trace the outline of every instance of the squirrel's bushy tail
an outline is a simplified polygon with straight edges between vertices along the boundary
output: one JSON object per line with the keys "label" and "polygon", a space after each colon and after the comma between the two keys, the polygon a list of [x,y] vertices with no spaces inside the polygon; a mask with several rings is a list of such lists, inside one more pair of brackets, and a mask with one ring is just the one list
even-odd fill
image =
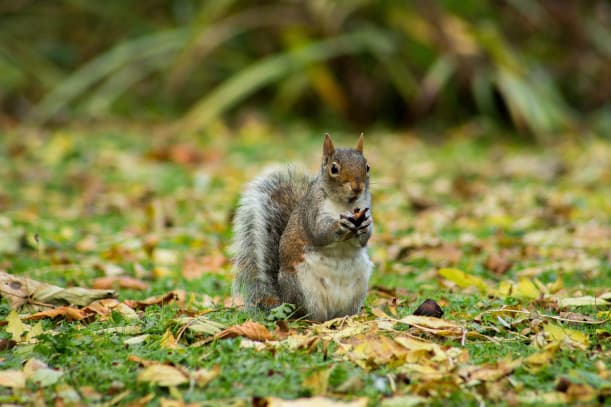
{"label": "squirrel's bushy tail", "polygon": [[233,286],[233,295],[242,297],[248,308],[269,308],[279,300],[277,280],[279,269],[279,246],[281,237],[293,210],[306,193],[310,180],[308,176],[292,168],[276,169],[267,172],[253,180],[247,187],[240,200],[233,222],[234,239],[233,244],[234,266],[237,272]]}

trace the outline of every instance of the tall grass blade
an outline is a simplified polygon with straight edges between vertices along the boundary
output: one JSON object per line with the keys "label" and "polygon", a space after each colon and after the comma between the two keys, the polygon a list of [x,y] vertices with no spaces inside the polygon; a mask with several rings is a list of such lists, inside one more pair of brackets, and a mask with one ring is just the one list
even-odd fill
{"label": "tall grass blade", "polygon": [[377,31],[371,30],[362,30],[357,32],[342,35],[308,45],[296,50],[285,52],[268,57],[242,70],[220,85],[209,94],[200,100],[178,123],[180,130],[188,132],[194,132],[207,126],[220,115],[251,94],[272,82],[288,75],[312,63],[347,54],[387,49],[392,46],[388,41],[388,37]]}
{"label": "tall grass blade", "polygon": [[165,54],[175,51],[187,40],[188,29],[182,28],[157,33],[126,41],[117,45],[77,70],[57,86],[40,102],[31,115],[30,120],[35,124],[41,124],[46,122],[80,96],[100,80],[126,65],[136,63],[143,59]]}

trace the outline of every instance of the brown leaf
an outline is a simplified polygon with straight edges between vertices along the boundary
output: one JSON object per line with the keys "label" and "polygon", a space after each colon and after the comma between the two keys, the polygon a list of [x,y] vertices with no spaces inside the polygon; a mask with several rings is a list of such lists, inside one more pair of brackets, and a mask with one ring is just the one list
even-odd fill
{"label": "brown leaf", "polygon": [[259,323],[251,321],[248,321],[242,324],[230,327],[226,329],[215,335],[215,338],[222,339],[227,338],[231,338],[241,336],[246,337],[250,339],[258,341],[262,341],[271,340],[272,336],[265,326]]}
{"label": "brown leaf", "polygon": [[485,264],[484,264],[486,268],[497,275],[501,275],[507,272],[511,268],[514,263],[514,260],[511,255],[507,250],[504,250],[499,253],[491,253],[486,260]]}
{"label": "brown leaf", "polygon": [[164,305],[176,301],[179,305],[184,303],[185,296],[185,292],[182,290],[174,290],[165,294],[157,296],[150,297],[144,300],[127,300],[123,302],[133,309],[143,309],[151,305]]}
{"label": "brown leaf", "polygon": [[50,318],[53,319],[58,317],[62,317],[69,321],[79,321],[84,319],[94,314],[75,307],[67,306],[60,307],[39,312],[23,317],[22,320],[38,320],[46,318]]}
{"label": "brown leaf", "polygon": [[199,258],[187,258],[184,263],[182,271],[183,276],[188,280],[192,280],[200,277],[206,273],[224,273],[222,266],[227,263],[227,258],[220,253],[207,256],[203,256]]}
{"label": "brown leaf", "polygon": [[109,277],[103,277],[95,279],[92,284],[92,287],[98,289],[108,289],[123,288],[143,291],[149,288],[148,284],[140,280],[131,277],[125,276],[113,276]]}
{"label": "brown leaf", "polygon": [[142,366],[146,367],[157,364],[159,363],[157,361],[149,360],[144,359],[136,355],[129,355],[127,359],[129,361],[131,361],[137,363]]}

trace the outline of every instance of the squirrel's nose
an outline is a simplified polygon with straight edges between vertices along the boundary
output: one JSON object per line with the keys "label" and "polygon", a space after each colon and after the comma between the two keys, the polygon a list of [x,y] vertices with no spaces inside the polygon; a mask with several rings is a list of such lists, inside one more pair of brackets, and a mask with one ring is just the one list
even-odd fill
{"label": "squirrel's nose", "polygon": [[357,194],[359,194],[363,191],[364,187],[364,185],[363,183],[353,182],[351,184],[351,190]]}

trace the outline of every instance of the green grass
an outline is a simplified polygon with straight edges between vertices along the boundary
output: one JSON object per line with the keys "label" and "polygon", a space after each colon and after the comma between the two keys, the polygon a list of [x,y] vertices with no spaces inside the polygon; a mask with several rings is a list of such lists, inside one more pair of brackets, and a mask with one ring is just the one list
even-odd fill
{"label": "green grass", "polygon": [[[309,169],[317,168],[320,138],[299,133],[290,137],[253,132],[224,142],[206,135],[200,143],[180,142],[205,157],[195,164],[153,160],[149,152],[159,148],[170,151],[175,142],[153,147],[144,132],[109,130],[69,130],[42,134],[0,133],[0,202],[7,202],[0,213],[0,247],[17,239],[17,249],[0,253],[0,269],[61,286],[88,285],[113,265],[149,283],[147,291],[118,289],[119,299],[141,299],[179,289],[193,295],[194,303],[181,307],[176,304],[147,307],[134,322],[113,311],[108,319],[83,322],[42,320],[43,333],[35,344],[20,345],[0,352],[0,368],[20,370],[25,360],[35,358],[65,373],[58,383],[38,390],[33,382],[20,392],[0,387],[0,403],[31,403],[43,396],[45,403],[76,396],[83,404],[109,400],[127,390],[120,403],[135,402],[153,392],[156,405],[163,398],[181,397],[186,402],[219,405],[270,396],[293,398],[313,395],[304,381],[316,372],[330,370],[327,394],[338,398],[367,397],[371,406],[388,397],[408,394],[425,379],[407,384],[400,374],[401,362],[364,369],[349,358],[339,356],[337,343],[320,341],[310,350],[290,350],[284,347],[259,350],[243,346],[244,338],[214,340],[202,346],[192,346],[203,337],[185,330],[176,349],[163,348],[160,341],[167,329],[176,337],[182,330],[176,319],[185,312],[207,311],[206,317],[229,327],[254,318],[273,332],[277,324],[262,315],[251,316],[237,308],[205,305],[204,296],[224,298],[230,296],[231,278],[229,262],[190,281],[180,274],[186,258],[220,254],[229,256],[230,221],[242,184],[271,161],[291,161],[300,157]],[[530,266],[544,267],[536,277],[544,284],[564,282],[557,298],[602,294],[611,287],[609,204],[610,189],[609,144],[567,145],[544,151],[521,145],[492,145],[485,139],[456,140],[436,148],[413,140],[378,135],[367,138],[365,147],[372,169],[376,231],[370,248],[376,268],[370,285],[396,291],[399,302],[396,308],[377,291],[371,292],[361,318],[373,321],[376,307],[401,317],[410,315],[426,297],[441,302],[446,319],[456,321],[497,341],[469,337],[465,344],[469,364],[478,365],[535,354],[534,333],[522,333],[537,317],[505,316],[506,323],[517,323],[510,330],[488,313],[478,323],[473,320],[483,311],[514,304],[541,314],[557,316],[563,310],[533,299],[497,296],[451,285],[436,274],[438,268],[449,266],[483,278],[492,289],[503,281],[518,281],[519,271]],[[611,384],[597,371],[600,361],[609,365],[609,321],[601,325],[561,324],[588,335],[591,344],[584,350],[563,346],[548,364],[535,373],[522,365],[499,383],[518,398],[529,391],[541,395],[552,392],[560,375],[590,386],[601,395]],[[135,381],[142,367],[128,359],[129,355],[195,370],[220,366],[220,375],[204,387],[181,386],[178,392]],[[482,398],[493,403],[507,402],[483,385],[456,388],[429,399],[434,404],[476,405]],[[431,236],[460,251],[460,259],[453,261],[450,255],[427,252],[423,245],[414,244],[400,260],[391,257],[402,240],[419,234]],[[502,248],[515,249],[513,264],[507,273],[498,276],[485,268],[488,255]],[[158,240],[155,250],[169,250],[176,259],[164,265],[143,248],[152,235]],[[123,341],[133,336],[108,330],[133,325],[149,337],[141,344],[127,346]],[[421,213],[409,208],[408,191],[431,199],[437,206]],[[581,307],[570,310],[598,319],[609,319],[608,307]],[[543,178],[549,156],[561,161],[567,170]],[[460,339],[415,334],[444,346],[461,347]],[[311,325],[302,321],[290,321],[290,328],[311,335]],[[467,174],[467,196],[456,185],[458,175]],[[342,393],[340,386],[355,377],[362,383]],[[535,232],[551,238],[528,243],[526,238]],[[339,135],[337,145],[353,144],[352,137]],[[529,163],[511,167],[510,161],[534,157]],[[0,319],[10,313],[7,302],[1,302]],[[566,267],[554,270],[550,265],[561,261],[572,262]],[[88,400],[88,386],[93,387],[98,396]],[[579,229],[591,234],[583,238],[576,234]],[[3,326],[0,337],[11,338]],[[398,332],[408,332],[407,326],[397,326]],[[592,269],[584,260],[599,262]],[[94,242],[84,248],[87,238]]]}

